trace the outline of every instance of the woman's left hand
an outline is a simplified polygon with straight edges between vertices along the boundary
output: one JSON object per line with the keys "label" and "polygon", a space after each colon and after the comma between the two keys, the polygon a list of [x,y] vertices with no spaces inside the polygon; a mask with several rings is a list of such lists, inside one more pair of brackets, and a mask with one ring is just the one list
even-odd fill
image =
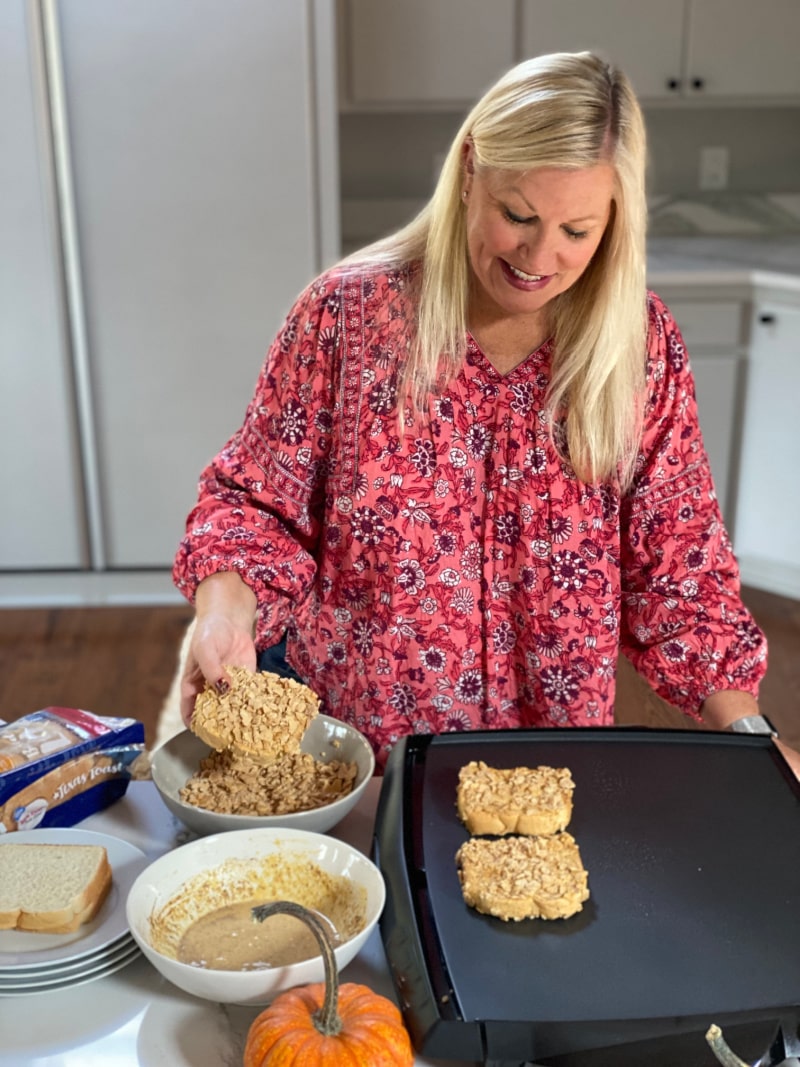
{"label": "woman's left hand", "polygon": [[[758,703],[750,693],[733,690],[721,690],[710,695],[705,701],[701,709],[702,717],[707,726],[713,729],[722,730],[728,729],[735,720],[750,716],[757,716],[761,714]],[[778,738],[772,738],[796,777],[800,780],[800,752],[790,747]]]}
{"label": "woman's left hand", "polygon": [[800,752],[791,748],[778,738],[774,738],[773,740],[796,777],[800,780]]}

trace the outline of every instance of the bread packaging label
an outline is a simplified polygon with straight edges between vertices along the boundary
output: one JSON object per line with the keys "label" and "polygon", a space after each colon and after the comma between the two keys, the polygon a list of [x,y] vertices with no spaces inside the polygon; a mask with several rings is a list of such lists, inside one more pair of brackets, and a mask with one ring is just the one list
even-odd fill
{"label": "bread packaging label", "polygon": [[103,717],[81,709],[49,707],[22,717],[12,723],[0,724],[0,834],[43,826],[71,826],[123,796],[131,779],[137,776],[137,767],[144,759],[144,725],[135,719]]}

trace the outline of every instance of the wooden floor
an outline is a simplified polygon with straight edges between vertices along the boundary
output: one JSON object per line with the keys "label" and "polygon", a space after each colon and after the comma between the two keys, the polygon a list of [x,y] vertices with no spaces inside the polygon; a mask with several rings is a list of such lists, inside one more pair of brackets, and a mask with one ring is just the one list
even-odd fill
{"label": "wooden floor", "polygon": [[154,743],[156,720],[175,671],[181,637],[193,614],[190,606],[104,607],[35,609],[7,609],[0,612],[0,718],[9,721],[46,706],[78,707],[104,715],[131,717],[144,722],[147,745]]}
{"label": "wooden floor", "polygon": [[[157,718],[174,673],[181,636],[192,615],[189,606],[105,607],[0,610],[0,719],[11,721],[34,710],[51,705],[83,708],[105,715],[134,717],[144,723],[148,745],[154,743]],[[800,749],[800,602],[746,588],[743,597],[767,635],[770,646],[769,669],[761,690],[761,707],[792,746]],[[616,717],[620,723],[686,727],[691,721],[658,699],[624,661],[620,664]]]}

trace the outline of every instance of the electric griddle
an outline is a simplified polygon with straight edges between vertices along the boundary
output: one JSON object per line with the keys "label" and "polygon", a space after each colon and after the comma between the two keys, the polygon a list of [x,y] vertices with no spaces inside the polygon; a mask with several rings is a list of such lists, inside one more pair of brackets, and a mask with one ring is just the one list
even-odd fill
{"label": "electric griddle", "polygon": [[[620,1065],[629,1063],[683,1067],[717,1063],[703,1039],[709,1024],[718,1023],[738,1055],[758,1058],[770,1044],[780,1019],[795,1033],[800,1012],[800,786],[769,738],[739,734],[620,728],[574,728],[480,732],[403,738],[388,760],[376,821],[374,852],[387,884],[387,903],[379,926],[395,986],[416,1049],[427,1056],[497,1064]],[[580,913],[566,920],[505,922],[480,914],[463,903],[454,856],[467,835],[455,807],[459,768],[473,759],[501,768],[544,765],[569,767],[576,785],[570,826],[589,876],[590,898]]]}

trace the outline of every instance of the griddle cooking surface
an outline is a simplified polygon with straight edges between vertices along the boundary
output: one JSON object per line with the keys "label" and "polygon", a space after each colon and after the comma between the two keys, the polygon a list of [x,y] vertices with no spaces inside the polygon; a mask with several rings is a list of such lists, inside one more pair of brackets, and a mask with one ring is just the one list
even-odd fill
{"label": "griddle cooking surface", "polygon": [[[556,1022],[726,1016],[732,1012],[759,1012],[800,1003],[800,791],[769,739],[695,732],[606,730],[519,731],[409,739],[393,758],[384,789],[402,789],[404,866],[433,994],[451,998],[461,1019]],[[589,877],[590,898],[582,912],[568,920],[505,922],[480,914],[463,903],[454,857],[468,835],[454,808],[459,768],[475,758],[500,768],[545,764],[570,767],[576,786],[570,831],[576,839]],[[379,816],[377,843],[382,866],[391,869],[393,847]],[[391,963],[391,931],[383,930]]]}

